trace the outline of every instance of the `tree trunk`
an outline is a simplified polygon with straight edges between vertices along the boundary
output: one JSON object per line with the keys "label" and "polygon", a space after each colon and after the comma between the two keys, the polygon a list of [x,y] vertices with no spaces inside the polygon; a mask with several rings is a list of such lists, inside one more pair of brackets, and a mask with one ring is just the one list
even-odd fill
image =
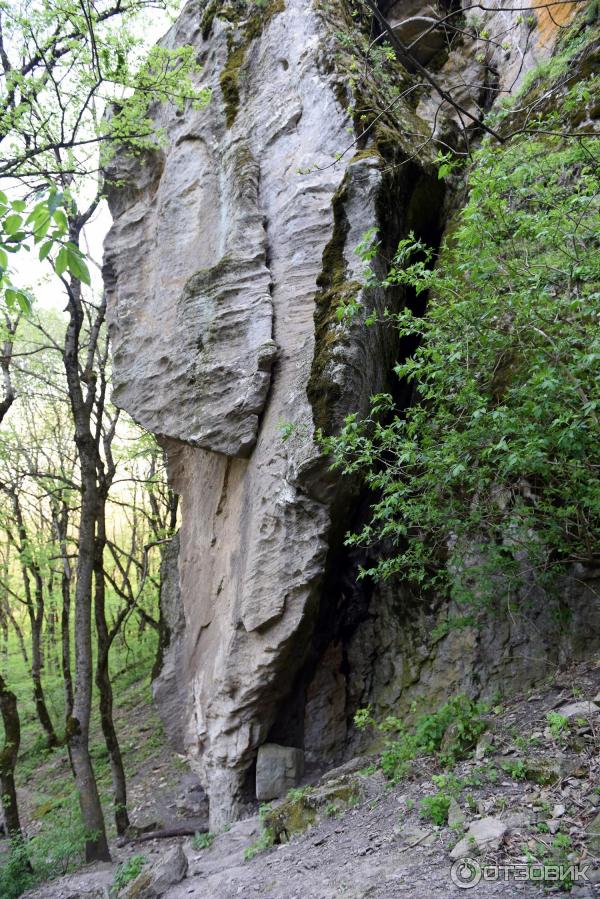
{"label": "tree trunk", "polygon": [[[2,676],[0,674],[0,708],[4,729],[4,743],[0,756],[0,778],[1,800],[7,834],[15,842],[23,843],[23,837],[20,823],[14,775],[20,743],[20,722],[16,697],[8,688]],[[28,860],[26,864],[27,870],[31,870]]]}
{"label": "tree trunk", "polygon": [[29,665],[29,659],[22,631],[12,611],[8,602],[6,602],[6,612],[16,634],[19,644],[21,654],[25,664]]}
{"label": "tree trunk", "polygon": [[[89,733],[92,693],[92,673],[91,606],[95,548],[95,532],[98,513],[98,493],[96,477],[97,449],[91,429],[91,416],[93,401],[95,378],[92,368],[94,357],[82,375],[79,366],[80,334],[83,321],[83,311],[80,282],[71,278],[68,289],[69,297],[68,309],[69,315],[63,357],[70,401],[75,427],[75,438],[81,470],[81,500],[74,621],[75,631],[75,688],[72,714],[67,718],[66,735],[79,798],[81,814],[87,833],[85,853],[88,862],[110,859],[103,814],[89,751]],[[79,244],[79,227],[71,228],[71,238],[74,243]],[[85,376],[88,387],[87,396],[83,395],[82,380]]]}
{"label": "tree trunk", "polygon": [[42,631],[44,611],[43,582],[40,573],[34,567],[35,595],[35,609],[32,604],[28,604],[31,632],[31,646],[32,658],[31,669],[34,691],[34,699],[39,720],[46,734],[48,748],[53,748],[60,745],[46,704],[41,675],[42,669]]}
{"label": "tree trunk", "polygon": [[[48,748],[55,748],[59,743],[45,700],[41,676],[42,664],[42,633],[44,617],[44,594],[42,574],[33,556],[16,488],[12,492],[13,506],[18,535],[18,540],[14,539],[15,546],[21,558],[21,571],[26,603],[31,627],[31,671],[36,711],[42,728],[46,734]],[[35,601],[31,591],[30,571],[33,577],[35,585]]]}
{"label": "tree trunk", "polygon": [[61,610],[61,661],[65,698],[65,713],[67,719],[71,717],[73,708],[73,687],[71,667],[71,634],[70,630],[71,608],[71,585],[72,573],[67,551],[68,509],[64,503],[60,515],[56,509],[53,510],[53,522],[62,557],[61,588],[62,605]]}
{"label": "tree trunk", "polygon": [[73,708],[73,686],[71,668],[71,645],[70,622],[71,594],[70,578],[63,573],[61,581],[62,604],[61,613],[61,655],[62,669],[65,697],[65,709],[67,718],[71,716]]}
{"label": "tree trunk", "polygon": [[100,507],[98,516],[95,565],[95,618],[97,634],[97,652],[96,684],[99,690],[101,723],[106,745],[109,755],[113,787],[115,823],[118,835],[124,835],[130,824],[127,808],[126,780],[120,748],[113,720],[113,695],[109,669],[109,654],[112,640],[107,627],[105,609],[105,583],[103,558],[106,541],[105,518],[105,496],[101,494],[99,502]]}

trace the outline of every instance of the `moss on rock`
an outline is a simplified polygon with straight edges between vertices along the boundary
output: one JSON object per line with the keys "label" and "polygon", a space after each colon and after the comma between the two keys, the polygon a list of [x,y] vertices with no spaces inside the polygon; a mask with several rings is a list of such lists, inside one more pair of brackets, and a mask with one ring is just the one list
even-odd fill
{"label": "moss on rock", "polygon": [[313,419],[316,426],[325,430],[330,420],[331,407],[339,397],[340,387],[327,376],[327,369],[331,361],[334,348],[343,342],[345,329],[338,319],[337,311],[341,304],[355,297],[363,286],[358,282],[347,279],[346,264],[344,253],[349,227],[345,209],[347,190],[347,177],[332,199],[334,223],[332,236],[323,253],[321,272],[317,278],[318,293],[315,299],[315,348],[309,381],[307,387],[307,394],[313,410]]}
{"label": "moss on rock", "polygon": [[[390,259],[409,219],[408,209],[413,188],[421,182],[424,169],[430,168],[432,177],[437,182],[428,148],[424,150],[416,173],[414,165],[408,164],[415,134],[426,136],[425,127],[408,101],[393,102],[413,79],[391,52],[379,47],[373,67],[365,67],[364,55],[371,42],[371,19],[362,15],[361,7],[352,0],[317,1],[315,8],[331,38],[331,52],[323,56],[320,67],[330,77],[337,101],[352,119],[356,141],[356,150],[343,182],[332,199],[333,233],[323,253],[322,270],[317,280],[318,292],[315,299],[315,347],[307,394],[312,407],[315,426],[331,434],[337,425],[336,405],[341,397],[341,385],[331,376],[337,355],[343,365],[343,353],[339,352],[350,336],[347,324],[339,319],[338,310],[362,292],[364,285],[348,278],[346,260],[355,247],[346,248],[349,225],[345,209],[354,166],[362,161],[380,166],[381,182],[375,200],[375,221],[365,223],[365,229],[374,224],[380,228],[384,239],[383,254]],[[390,297],[392,307],[396,305],[399,297]]]}
{"label": "moss on rock", "polygon": [[227,38],[228,48],[228,58],[220,76],[220,82],[225,108],[227,128],[234,124],[240,106],[240,90],[239,85],[240,71],[244,63],[247,51],[251,43],[262,34],[263,30],[273,17],[285,9],[285,0],[268,0],[260,4],[246,0],[228,0],[220,6],[209,3],[202,19],[202,32],[205,39],[209,35],[216,17],[225,19],[235,26]]}
{"label": "moss on rock", "polygon": [[345,775],[340,778],[320,786],[292,790],[286,799],[276,807],[267,811],[264,815],[263,822],[264,826],[271,834],[273,843],[287,842],[293,835],[304,831],[321,819],[342,812],[351,805],[359,801],[361,794],[361,787],[358,779],[349,775]]}

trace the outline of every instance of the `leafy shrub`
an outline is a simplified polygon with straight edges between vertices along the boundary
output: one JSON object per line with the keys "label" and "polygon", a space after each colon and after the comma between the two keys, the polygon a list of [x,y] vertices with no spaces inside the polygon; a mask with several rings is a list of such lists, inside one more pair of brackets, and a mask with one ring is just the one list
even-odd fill
{"label": "leafy shrub", "polygon": [[526,766],[523,760],[516,760],[512,761],[508,760],[503,762],[501,768],[510,776],[516,780],[523,780],[526,776]]}
{"label": "leafy shrub", "polygon": [[134,855],[122,863],[117,866],[115,873],[111,890],[111,895],[116,897],[123,888],[140,874],[147,861],[146,857],[142,855]]}
{"label": "leafy shrub", "polygon": [[34,876],[28,869],[28,858],[26,849],[22,842],[16,841],[11,844],[7,857],[0,867],[0,895],[5,899],[16,899],[36,882]]}
{"label": "leafy shrub", "polygon": [[196,851],[198,851],[210,848],[215,838],[215,834],[208,832],[203,833],[196,833],[192,840],[192,848]]}
{"label": "leafy shrub", "polygon": [[374,397],[369,418],[349,415],[339,436],[321,438],[335,468],[361,477],[374,493],[371,520],[360,533],[347,536],[347,544],[390,548],[360,575],[383,579],[399,574],[417,590],[435,589],[476,608],[514,595],[527,578],[549,588],[557,584],[557,573],[574,562],[590,562],[600,539],[600,443],[598,436],[600,333],[598,315],[600,288],[598,140],[582,138],[575,142],[540,132],[499,147],[487,141],[475,157],[469,176],[469,198],[439,255],[412,234],[402,241],[383,284],[429,299],[425,318],[408,310],[386,316],[403,337],[419,344],[414,354],[396,365],[397,376],[414,388],[414,403],[401,411],[388,393]]}
{"label": "leafy shrub", "polygon": [[12,842],[7,856],[0,866],[0,898],[9,899],[19,896],[27,889],[37,884],[63,875],[75,869],[83,861],[86,836],[86,830],[81,821],[77,801],[72,797],[57,804],[45,815],[42,828],[38,834],[28,840]]}
{"label": "leafy shrub", "polygon": [[370,726],[382,732],[393,732],[397,734],[396,738],[388,740],[380,759],[380,767],[389,780],[396,782],[406,775],[410,769],[412,761],[420,754],[435,754],[440,764],[447,767],[452,765],[472,748],[487,726],[483,716],[488,708],[482,703],[478,703],[463,695],[457,695],[441,706],[435,713],[419,715],[413,728],[409,730],[401,719],[389,717],[379,724],[374,720],[369,709],[357,710],[354,720],[359,729]]}
{"label": "leafy shrub", "polygon": [[548,712],[546,717],[550,731],[554,739],[558,739],[564,735],[564,733],[568,728],[568,719],[556,712]]}
{"label": "leafy shrub", "polygon": [[264,820],[265,815],[271,808],[271,804],[262,804],[259,809],[260,833],[259,839],[244,850],[244,860],[249,861],[259,853],[272,847],[275,841],[275,835],[272,828],[266,826]]}
{"label": "leafy shrub", "polygon": [[451,798],[447,793],[439,792],[433,796],[426,797],[420,801],[420,813],[423,818],[430,820],[435,824],[441,826],[447,823]]}

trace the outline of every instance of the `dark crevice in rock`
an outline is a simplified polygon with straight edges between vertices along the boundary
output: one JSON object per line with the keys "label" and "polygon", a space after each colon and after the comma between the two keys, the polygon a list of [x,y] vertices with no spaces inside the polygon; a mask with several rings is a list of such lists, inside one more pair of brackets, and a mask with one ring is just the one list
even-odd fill
{"label": "dark crevice in rock", "polygon": [[[329,548],[319,607],[308,656],[269,733],[268,741],[304,747],[316,767],[326,766],[340,758],[344,750],[343,741],[336,746],[334,757],[316,758],[312,747],[306,743],[305,720],[309,687],[325,655],[334,646],[340,646],[337,672],[345,678],[350,670],[346,648],[359,626],[369,617],[375,586],[371,580],[358,578],[360,567],[370,567],[369,552],[346,547],[344,543],[347,531],[359,531],[368,518],[371,496],[357,484],[345,481],[337,485],[331,509],[331,529],[327,539]],[[424,172],[416,163],[410,162],[383,179],[376,198],[376,219],[380,225],[381,243],[379,265],[389,265],[401,237],[411,232],[433,248],[439,247],[444,223],[444,186],[437,178]],[[349,227],[345,205],[348,199],[348,185],[346,179],[333,200],[334,218],[333,237],[323,253],[323,269],[318,281],[321,290],[315,314],[317,342],[324,341],[326,346],[316,350],[308,393],[313,405],[315,423],[330,432],[338,426],[341,418],[335,407],[346,398],[338,391],[324,388],[327,359],[319,358],[319,352],[327,354],[327,328],[335,327],[335,306],[347,286],[345,255],[352,250],[346,244]],[[416,341],[406,338],[399,341],[392,332],[388,371],[380,373],[382,388],[393,394],[397,409],[405,408],[411,402],[412,388],[397,379],[393,371],[394,361],[408,357],[416,348]],[[391,308],[409,307],[417,315],[425,314],[426,299],[409,290],[389,295],[387,300]],[[398,600],[398,619],[414,617],[404,598]],[[346,717],[350,717],[354,709],[345,708]]]}

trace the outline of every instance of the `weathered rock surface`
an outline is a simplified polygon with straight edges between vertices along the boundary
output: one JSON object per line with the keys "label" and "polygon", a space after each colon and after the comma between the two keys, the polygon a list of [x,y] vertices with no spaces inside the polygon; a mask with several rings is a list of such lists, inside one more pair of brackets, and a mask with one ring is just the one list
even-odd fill
{"label": "weathered rock surface", "polygon": [[[289,0],[256,6],[239,4],[202,27],[196,5],[188,5],[166,40],[169,44],[193,43],[204,68],[203,83],[213,88],[213,100],[206,108],[179,116],[165,106],[156,110],[156,123],[166,130],[168,144],[142,164],[118,157],[109,175],[121,185],[110,197],[115,222],[106,244],[105,272],[115,371],[114,399],[161,439],[168,452],[172,482],[182,496],[180,580],[186,626],[184,644],[179,656],[179,678],[185,689],[184,743],[209,793],[213,828],[234,817],[243,803],[243,779],[309,649],[325,565],[333,486],[313,441],[315,412],[306,393],[310,378],[322,415],[333,416],[367,404],[370,394],[381,387],[394,354],[389,331],[336,321],[336,298],[326,288],[341,279],[360,294],[363,264],[352,252],[366,229],[379,223],[384,198],[395,221],[390,237],[392,244],[409,225],[410,198],[423,179],[438,183],[418,165],[410,166],[391,194],[383,159],[375,147],[336,164],[336,155],[348,148],[351,124],[338,74],[332,68],[335,28],[348,26],[343,2],[331,4],[324,19],[317,4]],[[235,77],[239,102],[222,88],[224,75]],[[319,294],[323,316],[315,347],[315,301]],[[383,311],[383,295],[375,293],[364,301],[367,313],[375,302]],[[422,215],[440,216],[436,205]],[[290,436],[282,440],[282,423]]]}
{"label": "weathered rock surface", "polygon": [[472,823],[469,828],[465,837],[460,840],[450,853],[451,859],[458,859],[469,855],[474,852],[484,853],[488,851],[498,849],[508,829],[507,822],[492,816],[488,816]]}
{"label": "weathered rock surface", "polygon": [[[179,113],[160,105],[152,111],[165,143],[142,160],[116,156],[109,173],[114,224],[106,243],[105,276],[114,360],[115,401],[158,437],[168,454],[171,481],[183,499],[178,574],[171,563],[164,603],[174,612],[163,672],[154,689],[171,738],[186,751],[209,795],[212,831],[237,817],[253,796],[252,764],[265,741],[303,747],[311,764],[341,757],[347,747],[353,710],[370,702],[390,712],[419,699],[433,704],[460,690],[476,695],[508,675],[509,686],[531,681],[547,666],[546,654],[559,661],[589,651],[592,588],[565,585],[564,602],[574,593],[569,634],[539,643],[552,616],[543,598],[530,630],[504,615],[487,632],[468,627],[436,637],[448,608],[415,608],[401,590],[387,586],[374,590],[354,584],[357,562],[340,550],[355,511],[354,496],[330,474],[315,442],[315,429],[334,430],[347,412],[365,413],[371,395],[385,388],[399,348],[391,328],[364,326],[367,315],[402,306],[406,297],[363,288],[363,265],[353,251],[369,228],[378,228],[383,242],[373,267],[382,274],[401,237],[412,230],[432,244],[441,236],[444,190],[431,163],[436,148],[426,142],[438,125],[436,102],[422,89],[417,107],[391,101],[371,73],[357,90],[349,61],[363,68],[362,56],[352,57],[356,25],[345,1],[267,0],[263,3],[205,1],[188,5],[164,41],[169,46],[192,44],[214,97],[208,106]],[[445,47],[438,33],[421,46],[422,58],[438,68],[443,85],[461,81],[461,101],[471,110],[484,104],[496,58],[480,61],[470,42]],[[433,9],[420,4],[384,4],[391,17],[418,35]],[[501,72],[501,87],[538,57],[519,45],[543,39],[531,25]],[[374,120],[352,147],[353,136],[364,129],[360,113],[365,102]],[[360,300],[358,315],[338,316],[339,305]],[[491,23],[500,30],[513,13],[504,9]],[[543,54],[555,38],[547,31]]]}
{"label": "weathered rock surface", "polygon": [[600,714],[600,709],[595,702],[577,701],[578,702],[568,703],[557,708],[555,712],[570,721],[580,719],[587,721],[591,718],[593,718]]}
{"label": "weathered rock surface", "polygon": [[169,849],[153,864],[144,868],[139,875],[122,889],[118,892],[119,899],[159,899],[167,893],[169,889],[179,883],[185,878],[188,867],[188,860],[180,844]]}
{"label": "weathered rock surface", "polygon": [[256,766],[256,799],[266,801],[282,797],[292,788],[298,784],[304,772],[304,753],[302,749],[280,746],[276,744],[267,743],[259,747]]}

